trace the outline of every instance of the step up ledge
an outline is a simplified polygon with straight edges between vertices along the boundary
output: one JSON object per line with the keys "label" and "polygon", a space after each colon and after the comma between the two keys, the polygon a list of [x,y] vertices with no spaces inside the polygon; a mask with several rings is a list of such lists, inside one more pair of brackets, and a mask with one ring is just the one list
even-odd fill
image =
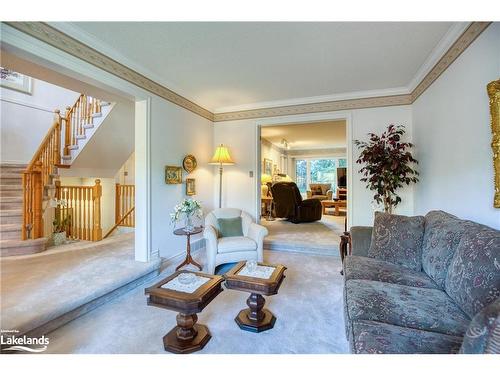
{"label": "step up ledge", "polygon": [[47,238],[40,238],[40,239],[30,240],[4,240],[0,241],[0,257],[5,257],[25,255],[34,254],[42,252],[46,249]]}

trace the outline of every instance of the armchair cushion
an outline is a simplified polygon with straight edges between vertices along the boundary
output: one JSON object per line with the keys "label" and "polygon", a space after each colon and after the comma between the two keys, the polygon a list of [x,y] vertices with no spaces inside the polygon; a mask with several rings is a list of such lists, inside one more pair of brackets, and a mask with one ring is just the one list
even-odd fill
{"label": "armchair cushion", "polygon": [[248,237],[238,236],[232,236],[230,237],[224,237],[219,239],[218,244],[218,253],[225,253],[247,251],[255,251],[257,248],[257,243],[252,239]]}
{"label": "armchair cushion", "polygon": [[219,229],[220,237],[228,237],[243,236],[242,225],[242,219],[240,215],[239,217],[229,218],[218,218],[217,220]]}
{"label": "armchair cushion", "polygon": [[418,216],[410,217],[399,215],[395,215],[376,211],[375,216],[374,225],[370,247],[368,251],[368,256],[390,262],[418,271],[422,269],[422,244],[424,232],[424,216]]}

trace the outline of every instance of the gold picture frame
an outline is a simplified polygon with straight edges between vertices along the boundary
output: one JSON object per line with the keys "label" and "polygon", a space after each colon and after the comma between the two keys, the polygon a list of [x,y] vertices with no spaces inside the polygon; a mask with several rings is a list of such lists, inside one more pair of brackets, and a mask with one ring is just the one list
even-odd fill
{"label": "gold picture frame", "polygon": [[182,182],[182,168],[177,166],[166,166],[165,169],[165,180],[166,184],[181,184]]}
{"label": "gold picture frame", "polygon": [[273,161],[270,159],[264,158],[263,165],[263,174],[266,174],[272,176],[273,170]]}
{"label": "gold picture frame", "polygon": [[494,202],[493,206],[496,208],[500,208],[500,80],[490,82],[487,86],[487,90],[489,99],[491,122],[492,140],[491,145],[493,153],[494,184]]}
{"label": "gold picture frame", "polygon": [[191,196],[196,195],[196,191],[195,180],[194,178],[187,178],[186,181],[186,194],[187,196]]}
{"label": "gold picture frame", "polygon": [[189,173],[193,172],[196,169],[197,165],[197,161],[194,155],[188,154],[183,160],[183,167],[186,172]]}

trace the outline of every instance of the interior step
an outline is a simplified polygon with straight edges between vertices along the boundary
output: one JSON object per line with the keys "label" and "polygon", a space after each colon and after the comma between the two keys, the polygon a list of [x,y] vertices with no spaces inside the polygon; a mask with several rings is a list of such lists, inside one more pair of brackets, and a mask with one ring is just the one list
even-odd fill
{"label": "interior step", "polygon": [[22,206],[23,201],[22,197],[2,196],[4,195],[0,196],[0,210],[8,210],[21,208]]}
{"label": "interior step", "polygon": [[15,256],[33,254],[41,252],[45,250],[46,246],[47,238],[38,238],[40,239],[28,240],[0,240],[0,256],[3,257]]}
{"label": "interior step", "polygon": [[0,176],[0,180],[1,184],[10,185],[21,185],[22,181],[22,174],[20,173],[1,173]]}
{"label": "interior step", "polygon": [[0,184],[0,196],[9,197],[15,197],[20,196],[21,198],[23,193],[22,186],[20,185],[10,185]]}
{"label": "interior step", "polygon": [[10,210],[0,210],[0,224],[22,224],[23,220],[22,213],[22,209],[12,209]]}
{"label": "interior step", "polygon": [[21,238],[22,226],[21,224],[0,224],[0,240],[20,240]]}
{"label": "interior step", "polygon": [[15,164],[7,163],[3,163],[1,164],[0,165],[0,173],[17,173],[21,174],[26,168],[28,164]]}

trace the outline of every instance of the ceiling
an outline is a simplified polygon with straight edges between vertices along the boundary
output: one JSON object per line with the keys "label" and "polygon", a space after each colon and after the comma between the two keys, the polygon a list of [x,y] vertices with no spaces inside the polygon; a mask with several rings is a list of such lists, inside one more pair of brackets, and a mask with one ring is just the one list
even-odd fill
{"label": "ceiling", "polygon": [[454,24],[449,22],[317,22],[313,23],[297,22],[238,23],[229,22],[75,22],[69,24],[51,23],[56,27],[100,51],[173,90],[211,111],[217,112],[227,108],[251,104],[371,90],[406,88],[434,49]]}
{"label": "ceiling", "polygon": [[337,121],[327,121],[314,123],[271,126],[263,126],[261,129],[261,137],[272,143],[278,147],[283,148],[281,142],[284,138],[289,144],[289,150],[310,150],[321,149],[346,148],[346,124],[345,120],[339,120]]}

